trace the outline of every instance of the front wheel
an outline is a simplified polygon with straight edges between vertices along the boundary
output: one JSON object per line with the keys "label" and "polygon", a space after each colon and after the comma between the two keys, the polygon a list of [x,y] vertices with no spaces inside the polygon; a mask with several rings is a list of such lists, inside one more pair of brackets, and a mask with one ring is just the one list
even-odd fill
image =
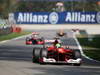
{"label": "front wheel", "polygon": [[81,54],[79,50],[75,50],[73,54],[74,55],[74,59],[76,59],[81,58]]}
{"label": "front wheel", "polygon": [[76,64],[76,63],[72,65],[77,66],[81,66],[81,63]]}
{"label": "front wheel", "polygon": [[40,54],[41,49],[39,48],[35,48],[34,47],[33,52],[32,62],[39,62]]}
{"label": "front wheel", "polygon": [[40,64],[45,64],[43,61],[44,56],[46,58],[47,58],[47,54],[48,52],[46,48],[43,48],[40,53],[40,59],[42,59],[40,62]]}
{"label": "front wheel", "polygon": [[[74,59],[76,59],[81,58],[81,54],[79,50],[75,50],[74,53]],[[75,63],[72,65],[76,66],[80,66],[81,64],[81,60],[80,63]]]}

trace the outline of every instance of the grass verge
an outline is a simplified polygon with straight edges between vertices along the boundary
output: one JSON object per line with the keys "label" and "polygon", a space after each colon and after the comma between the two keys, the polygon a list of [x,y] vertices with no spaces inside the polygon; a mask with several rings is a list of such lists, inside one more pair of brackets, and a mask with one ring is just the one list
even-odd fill
{"label": "grass verge", "polygon": [[4,35],[0,36],[0,41],[12,39],[20,36],[30,34],[30,32],[22,32],[18,33],[13,33],[6,35]]}
{"label": "grass verge", "polygon": [[[80,42],[81,45],[84,53],[89,57],[96,60],[100,61],[100,35],[89,35],[91,36],[78,35],[77,37],[79,42]],[[88,37],[89,37],[89,38],[88,39]]]}

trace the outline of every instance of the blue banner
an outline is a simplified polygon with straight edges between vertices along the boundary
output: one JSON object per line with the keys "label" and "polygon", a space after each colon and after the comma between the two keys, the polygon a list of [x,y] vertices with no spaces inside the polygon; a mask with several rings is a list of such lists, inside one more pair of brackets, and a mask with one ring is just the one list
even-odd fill
{"label": "blue banner", "polygon": [[[56,1],[84,1],[82,0],[18,0],[21,1],[53,1],[51,2]],[[84,0],[87,1],[95,1],[93,0]],[[96,1],[100,1],[100,0],[94,0]]]}
{"label": "blue banner", "polygon": [[100,12],[70,12],[66,11],[68,12],[18,12],[14,13],[14,17],[16,21],[17,24],[66,24],[70,23],[73,24],[71,23],[76,24],[99,24],[100,22]]}

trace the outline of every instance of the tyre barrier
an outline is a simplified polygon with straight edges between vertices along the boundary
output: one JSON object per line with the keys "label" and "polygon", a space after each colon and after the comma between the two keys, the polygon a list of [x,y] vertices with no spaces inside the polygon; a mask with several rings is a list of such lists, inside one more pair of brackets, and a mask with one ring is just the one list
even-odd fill
{"label": "tyre barrier", "polygon": [[5,27],[0,27],[0,36],[3,35],[4,35],[12,33],[12,27],[10,26],[3,26]]}

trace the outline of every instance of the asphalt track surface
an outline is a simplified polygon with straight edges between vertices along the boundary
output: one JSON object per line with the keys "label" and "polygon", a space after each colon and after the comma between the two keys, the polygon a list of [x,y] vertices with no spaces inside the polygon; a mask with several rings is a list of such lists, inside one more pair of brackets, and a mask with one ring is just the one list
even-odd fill
{"label": "asphalt track surface", "polygon": [[[100,63],[98,62],[92,61],[87,59],[83,57],[83,64],[80,66],[65,65],[59,64],[51,64],[41,65],[37,63],[32,63],[32,52],[33,46],[31,45],[25,45],[25,38],[27,37],[23,37],[15,40],[13,40],[3,43],[0,44],[0,75],[100,75]],[[66,30],[67,34],[67,36],[60,39],[65,42],[65,44],[69,46],[73,49],[73,48],[78,49],[78,47],[74,38],[73,37],[73,32],[70,30]],[[58,31],[54,30],[33,30],[38,32],[43,35],[40,35],[48,39],[53,38],[56,36],[56,32]]]}

